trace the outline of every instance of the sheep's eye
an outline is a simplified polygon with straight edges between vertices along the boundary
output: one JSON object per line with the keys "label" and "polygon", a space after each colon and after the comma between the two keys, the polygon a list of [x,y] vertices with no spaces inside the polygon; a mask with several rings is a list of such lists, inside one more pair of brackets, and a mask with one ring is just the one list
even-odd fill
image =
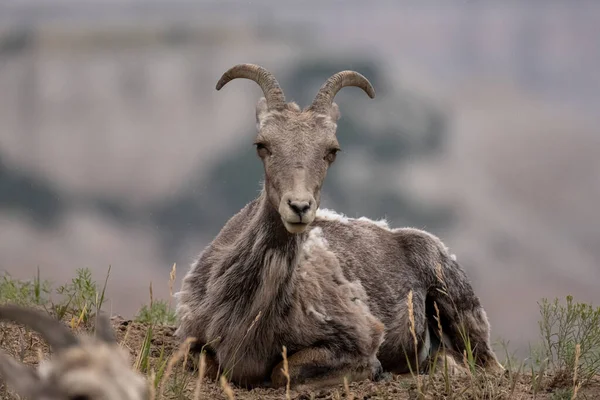
{"label": "sheep's eye", "polygon": [[269,150],[265,144],[260,142],[256,143],[255,144],[257,153],[261,158],[267,156],[271,154]]}
{"label": "sheep's eye", "polygon": [[325,155],[325,160],[326,160],[330,163],[334,162],[336,158],[337,154],[340,150],[339,148],[330,148],[328,152],[326,156]]}

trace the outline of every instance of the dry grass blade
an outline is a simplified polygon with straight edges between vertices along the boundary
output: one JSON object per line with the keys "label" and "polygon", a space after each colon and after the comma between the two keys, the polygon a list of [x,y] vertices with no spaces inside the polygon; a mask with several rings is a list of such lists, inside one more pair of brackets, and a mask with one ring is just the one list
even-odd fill
{"label": "dry grass blade", "polygon": [[170,309],[173,296],[173,291],[174,283],[176,276],[176,263],[174,263],[171,270],[169,277],[169,295],[168,306]]}
{"label": "dry grass blade", "polygon": [[36,350],[38,362],[39,363],[43,362],[44,358],[43,352],[41,348],[38,347]]}
{"label": "dry grass blade", "polygon": [[183,357],[187,357],[191,345],[197,338],[188,337],[180,346],[173,356],[169,359],[165,373],[161,380],[159,390],[158,399],[162,398],[164,386],[167,381],[169,377],[172,373],[174,365]]}
{"label": "dry grass blade", "polygon": [[577,397],[580,386],[581,388],[581,383],[577,382],[578,378],[579,360],[581,353],[581,347],[579,343],[576,344],[575,353],[574,367],[573,384],[573,393],[571,399],[571,400],[575,400]]}
{"label": "dry grass blade", "polygon": [[287,355],[287,350],[286,346],[283,346],[282,357],[283,355],[283,366],[282,371],[284,375],[286,378],[286,399],[289,400],[291,399],[290,392],[290,382],[289,367]]}
{"label": "dry grass blade", "polygon": [[346,394],[346,398],[350,400],[354,400],[354,395],[350,390],[348,379],[345,375],[343,379],[344,383],[344,386]]}
{"label": "dry grass blade", "polygon": [[121,349],[122,348],[126,346],[126,342],[129,336],[131,329],[132,325],[130,324],[128,324],[125,334],[122,340],[119,345],[120,345]]}
{"label": "dry grass blade", "polygon": [[78,317],[73,316],[70,321],[70,328],[73,330],[77,330],[79,327],[84,318],[87,311],[87,304],[85,304]]}
{"label": "dry grass blade", "polygon": [[[441,319],[440,312],[438,307],[437,302],[434,301],[434,307],[436,315],[435,318],[437,323],[438,329],[438,333],[441,339],[442,337],[443,339],[443,331],[441,323]],[[443,341],[442,340],[442,345],[444,345]]]}
{"label": "dry grass blade", "polygon": [[222,374],[220,378],[220,383],[223,390],[225,394],[229,400],[234,400],[234,393],[231,387],[228,383],[226,377]]}
{"label": "dry grass blade", "polygon": [[156,399],[156,391],[155,387],[153,383],[155,380],[156,374],[154,370],[155,369],[152,369],[150,374],[148,382],[149,388],[149,399],[152,400]]}
{"label": "dry grass blade", "polygon": [[445,291],[446,289],[446,284],[444,275],[443,271],[442,266],[439,262],[436,266],[435,271],[436,277],[442,285],[444,289]]}
{"label": "dry grass blade", "polygon": [[87,312],[87,304],[85,304],[81,312],[77,321],[77,327],[79,327],[84,319]]}
{"label": "dry grass blade", "polygon": [[448,367],[448,359],[446,355],[446,346],[444,341],[443,330],[441,322],[441,317],[437,302],[434,301],[434,307],[436,315],[436,319],[438,328],[438,332],[441,343],[442,348],[443,364],[444,369],[443,370],[443,374],[445,394],[449,395],[451,391],[451,387],[450,378]]}
{"label": "dry grass blade", "polygon": [[202,352],[200,355],[199,362],[199,371],[198,378],[194,394],[194,400],[199,400],[200,398],[201,391],[202,385],[204,379],[206,367],[206,357],[205,353]]}
{"label": "dry grass blade", "polygon": [[472,374],[470,365],[468,360],[467,351],[465,350],[463,350],[463,363],[465,367],[465,368],[468,372],[469,377],[472,378]]}
{"label": "dry grass blade", "polygon": [[407,304],[409,316],[410,328],[411,334],[413,338],[414,347],[415,355],[415,373],[416,377],[417,389],[420,397],[423,397],[421,379],[419,366],[419,362],[418,341],[416,333],[414,313],[413,294],[412,290],[408,293],[407,300]]}

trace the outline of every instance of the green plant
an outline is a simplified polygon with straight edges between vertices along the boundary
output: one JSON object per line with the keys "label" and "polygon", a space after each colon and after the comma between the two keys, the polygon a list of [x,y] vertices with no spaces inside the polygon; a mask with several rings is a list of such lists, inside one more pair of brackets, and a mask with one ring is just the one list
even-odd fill
{"label": "green plant", "polygon": [[143,373],[149,373],[150,369],[150,356],[152,343],[153,333],[153,326],[151,325],[147,328],[144,339],[140,348],[138,354],[136,361],[134,365],[134,369]]}
{"label": "green plant", "polygon": [[95,281],[93,280],[91,271],[86,268],[76,269],[76,276],[72,279],[70,283],[60,286],[56,289],[56,293],[64,297],[60,303],[53,304],[53,308],[60,320],[66,316],[80,319],[83,323],[87,323],[92,315],[96,315],[101,309],[102,305],[105,301],[105,292],[106,286],[110,272],[110,265],[107,276],[102,290],[99,290]]}
{"label": "green plant", "polygon": [[176,315],[174,310],[169,306],[167,302],[163,300],[154,300],[149,306],[145,305],[141,308],[135,318],[137,322],[160,325],[173,325],[176,321]]}
{"label": "green plant", "polygon": [[[554,375],[551,385],[558,386],[572,385],[576,370],[578,382],[583,385],[600,372],[600,307],[594,307],[589,304],[573,302],[573,296],[567,296],[565,305],[557,299],[551,302],[544,298],[539,302],[541,317],[539,324],[540,331],[542,338],[542,354],[548,361]],[[579,344],[579,354],[575,351]]]}
{"label": "green plant", "polygon": [[31,280],[21,280],[14,278],[5,271],[0,279],[0,303],[13,303],[21,305],[43,305],[47,303],[52,290],[49,281],[40,279],[39,267],[36,276]]}
{"label": "green plant", "polygon": [[538,393],[540,393],[543,388],[544,382],[548,365],[548,358],[543,358],[542,351],[535,350],[530,346],[529,350],[530,356],[528,362],[531,384],[531,390],[533,393],[533,399],[537,398]]}
{"label": "green plant", "polygon": [[155,375],[153,382],[154,388],[158,388],[160,382],[161,382],[164,375],[167,364],[169,360],[165,352],[165,348],[164,343],[161,348],[160,354],[158,359],[155,363],[156,370]]}

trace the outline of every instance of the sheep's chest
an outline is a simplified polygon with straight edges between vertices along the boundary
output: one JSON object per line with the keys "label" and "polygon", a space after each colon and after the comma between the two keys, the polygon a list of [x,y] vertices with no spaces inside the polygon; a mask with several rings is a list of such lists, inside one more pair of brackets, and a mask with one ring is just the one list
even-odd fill
{"label": "sheep's chest", "polygon": [[[281,350],[280,339],[273,330],[260,326],[255,320],[251,327],[239,327],[238,333],[226,339],[219,345],[214,346],[217,358],[223,372],[226,372],[231,379],[239,383],[246,384],[261,383],[269,379],[273,368],[281,360]],[[243,377],[244,381],[239,381]]]}

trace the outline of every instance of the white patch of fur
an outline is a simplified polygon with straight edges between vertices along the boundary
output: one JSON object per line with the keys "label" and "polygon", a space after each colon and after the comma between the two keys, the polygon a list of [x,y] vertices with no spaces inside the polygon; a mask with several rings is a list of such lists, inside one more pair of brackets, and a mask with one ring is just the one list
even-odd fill
{"label": "white patch of fur", "polygon": [[310,252],[316,247],[323,249],[327,249],[328,245],[327,241],[323,235],[323,231],[320,227],[316,227],[311,229],[306,240],[303,245],[303,251]]}
{"label": "white patch of fur", "polygon": [[[325,221],[336,221],[346,225],[354,221],[363,222],[373,224],[381,228],[395,233],[401,231],[410,232],[418,234],[422,234],[431,238],[440,248],[444,252],[454,261],[457,261],[457,256],[451,253],[448,247],[442,242],[440,238],[429,232],[420,229],[408,227],[398,228],[391,229],[388,222],[386,219],[374,220],[366,217],[354,218],[350,218],[344,215],[329,209],[319,208],[316,213],[316,218]],[[322,231],[318,233],[322,235]]]}
{"label": "white patch of fur", "polygon": [[353,280],[355,281],[348,282],[348,287],[350,288],[351,292],[355,299],[360,300],[366,299],[367,297],[366,292],[360,280]]}
{"label": "white patch of fur", "polygon": [[358,221],[370,223],[378,226],[384,229],[389,230],[390,230],[389,224],[387,220],[383,219],[377,220],[373,220],[363,216],[357,219]]}
{"label": "white patch of fur", "polygon": [[323,209],[319,208],[316,212],[316,219],[318,219],[326,221],[336,221],[345,224],[349,223],[349,218],[342,214],[336,212],[332,210],[323,208]]}
{"label": "white patch of fur", "polygon": [[329,209],[319,208],[316,213],[316,219],[327,221],[334,221],[339,222],[343,224],[347,224],[353,221],[357,221],[369,223],[376,225],[384,229],[390,230],[389,224],[385,219],[377,220],[373,220],[364,216],[359,218],[352,218],[345,216],[345,215]]}
{"label": "white patch of fur", "polygon": [[300,112],[301,110],[300,106],[295,102],[292,101],[292,102],[287,103],[288,107],[289,107],[296,111]]}

